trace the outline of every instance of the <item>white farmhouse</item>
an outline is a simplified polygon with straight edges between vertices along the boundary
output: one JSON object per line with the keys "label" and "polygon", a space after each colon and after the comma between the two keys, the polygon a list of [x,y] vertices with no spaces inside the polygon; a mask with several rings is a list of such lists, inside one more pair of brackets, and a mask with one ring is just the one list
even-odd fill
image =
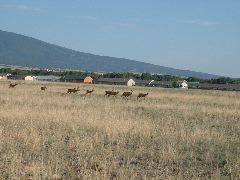
{"label": "white farmhouse", "polygon": [[7,79],[7,75],[5,74],[0,74],[0,80],[6,80]]}
{"label": "white farmhouse", "polygon": [[36,77],[34,76],[26,76],[25,79],[27,81],[35,81],[36,79]]}
{"label": "white farmhouse", "polygon": [[184,89],[188,89],[188,85],[186,80],[183,80],[183,81],[179,83],[179,87]]}
{"label": "white farmhouse", "polygon": [[132,79],[131,79],[127,82],[127,86],[135,86],[135,81]]}

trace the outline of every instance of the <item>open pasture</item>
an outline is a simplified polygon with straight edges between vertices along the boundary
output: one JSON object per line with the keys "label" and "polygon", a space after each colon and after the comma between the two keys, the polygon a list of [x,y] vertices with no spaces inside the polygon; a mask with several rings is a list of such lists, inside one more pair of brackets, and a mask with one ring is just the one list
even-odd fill
{"label": "open pasture", "polygon": [[[0,80],[0,178],[5,179],[111,179],[218,179],[240,179],[240,92],[232,92],[170,89],[135,87],[87,85],[78,84],[56,83],[21,82],[14,88],[9,88],[9,82]],[[106,90],[110,91],[113,89],[120,92],[116,97],[108,97],[104,96]],[[120,95],[125,91],[133,91],[133,95],[127,99],[123,99]],[[80,91],[73,94],[68,94],[66,89],[79,87]],[[137,99],[138,93],[149,93],[146,98]],[[94,93],[85,95],[87,89],[91,91],[94,87]],[[47,86],[46,91],[41,91],[41,86]]]}

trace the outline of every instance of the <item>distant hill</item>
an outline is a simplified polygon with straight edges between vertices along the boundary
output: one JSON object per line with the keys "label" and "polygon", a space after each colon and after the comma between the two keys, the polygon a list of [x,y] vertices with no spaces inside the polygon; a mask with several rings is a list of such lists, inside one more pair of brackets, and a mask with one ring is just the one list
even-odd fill
{"label": "distant hill", "polygon": [[79,69],[88,71],[107,72],[135,72],[140,73],[144,72],[165,74],[172,75],[203,78],[207,79],[212,78],[217,78],[218,76],[205,73],[190,71],[186,70],[182,70],[146,63],[128,59],[103,56],[80,52],[44,42],[30,37],[0,30],[0,64],[14,65],[31,67],[46,68],[76,69]]}

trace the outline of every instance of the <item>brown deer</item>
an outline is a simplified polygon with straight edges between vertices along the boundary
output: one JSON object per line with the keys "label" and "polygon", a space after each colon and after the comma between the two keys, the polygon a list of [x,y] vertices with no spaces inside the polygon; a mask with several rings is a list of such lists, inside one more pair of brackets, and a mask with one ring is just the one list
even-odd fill
{"label": "brown deer", "polygon": [[139,93],[137,97],[137,99],[141,98],[145,98],[148,94],[149,93]]}
{"label": "brown deer", "polygon": [[109,96],[107,97],[111,96],[115,96],[120,92],[116,91],[116,92],[112,90],[113,91],[105,91],[105,96]]}
{"label": "brown deer", "polygon": [[133,92],[133,90],[130,91],[132,92],[123,92],[122,96],[123,98],[127,98],[131,96]]}
{"label": "brown deer", "polygon": [[77,89],[75,88],[71,89],[69,89],[68,88],[67,93],[78,93],[76,92],[80,91],[78,87]]}
{"label": "brown deer", "polygon": [[86,90],[86,94],[90,94],[90,95],[94,92],[94,88],[91,90]]}
{"label": "brown deer", "polygon": [[10,83],[9,86],[9,88],[15,88],[15,86],[19,85],[16,83],[12,84],[14,83]]}
{"label": "brown deer", "polygon": [[44,86],[40,88],[42,89],[40,90],[44,91],[48,88],[45,86]]}
{"label": "brown deer", "polygon": [[114,91],[110,94],[115,97],[119,92],[119,91],[114,92]]}
{"label": "brown deer", "polygon": [[114,93],[113,89],[112,91],[105,91],[105,96],[109,96],[108,97],[112,94],[113,91]]}

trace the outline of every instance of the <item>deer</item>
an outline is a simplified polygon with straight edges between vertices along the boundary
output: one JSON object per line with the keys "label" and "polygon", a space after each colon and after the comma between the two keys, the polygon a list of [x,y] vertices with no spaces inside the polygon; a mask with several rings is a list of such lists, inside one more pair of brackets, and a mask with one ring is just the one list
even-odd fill
{"label": "deer", "polygon": [[148,94],[149,93],[139,93],[137,97],[137,99],[141,98],[145,98]]}
{"label": "deer", "polygon": [[9,85],[9,88],[15,88],[15,86],[19,85],[16,83],[12,84],[11,82]]}
{"label": "deer", "polygon": [[119,92],[119,91],[114,92],[114,91],[110,94],[115,97]]}
{"label": "deer", "polygon": [[86,95],[89,94],[91,95],[94,91],[94,87],[92,90],[86,90]]}
{"label": "deer", "polygon": [[129,91],[131,92],[123,92],[122,97],[123,98],[127,98],[131,96],[133,92],[133,90]]}
{"label": "deer", "polygon": [[116,92],[112,90],[113,91],[105,91],[105,96],[109,96],[108,97],[112,95],[113,96],[115,96],[120,92],[116,91]]}
{"label": "deer", "polygon": [[108,97],[112,94],[113,91],[114,93],[113,89],[112,91],[105,91],[105,96],[109,96]]}
{"label": "deer", "polygon": [[80,91],[78,87],[77,89],[75,88],[71,89],[69,89],[68,88],[67,93],[75,93],[79,91]]}
{"label": "deer", "polygon": [[42,89],[40,90],[44,91],[48,88],[45,86],[44,86],[40,88]]}

